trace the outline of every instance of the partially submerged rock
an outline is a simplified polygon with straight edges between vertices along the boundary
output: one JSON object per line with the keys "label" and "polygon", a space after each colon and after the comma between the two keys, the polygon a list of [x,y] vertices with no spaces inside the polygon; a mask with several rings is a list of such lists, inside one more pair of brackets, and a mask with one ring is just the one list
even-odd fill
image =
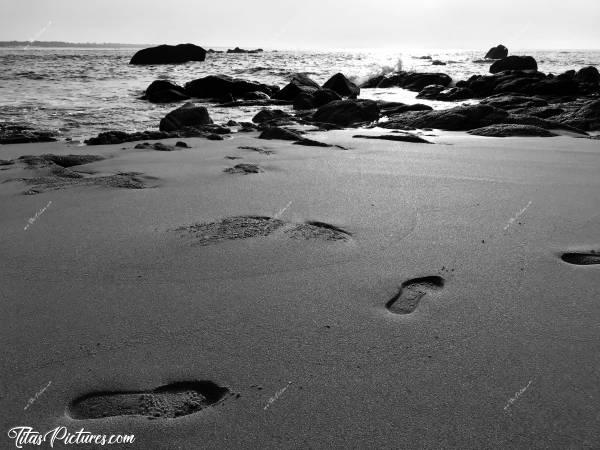
{"label": "partially submerged rock", "polygon": [[411,134],[405,133],[407,134],[382,135],[354,135],[353,138],[369,139],[376,140],[383,140],[400,142],[419,143],[432,144],[432,142],[426,140],[418,136]]}
{"label": "partially submerged rock", "polygon": [[27,125],[23,125],[7,123],[0,123],[0,144],[13,144],[22,143],[45,142],[51,142],[56,141],[56,136],[53,132],[42,130],[37,130]]}
{"label": "partially submerged rock", "polygon": [[143,99],[147,100],[153,103],[167,103],[187,100],[189,97],[186,93],[184,88],[176,84],[166,80],[154,80],[148,87],[145,92]]}
{"label": "partially submerged rock", "polygon": [[323,85],[323,89],[329,89],[335,92],[342,97],[357,98],[360,93],[360,88],[352,82],[341,73],[338,73],[333,76]]}
{"label": "partially submerged rock", "polygon": [[508,48],[501,44],[497,45],[499,46],[493,47],[486,53],[485,58],[486,59],[502,59],[508,57]]}
{"label": "partially submerged rock", "polygon": [[376,101],[369,100],[339,100],[328,103],[317,110],[313,116],[315,122],[329,123],[341,126],[350,126],[362,123],[367,123],[375,121],[379,119],[380,109]]}
{"label": "partially submerged rock", "polygon": [[533,57],[529,56],[522,56],[512,55],[501,59],[493,63],[490,68],[490,73],[496,73],[508,70],[530,70],[537,71],[538,66],[536,61]]}
{"label": "partially submerged rock", "polygon": [[134,54],[129,64],[139,65],[150,64],[177,64],[192,61],[204,61],[206,57],[206,51],[201,47],[191,44],[180,44],[175,46],[169,45],[162,45],[155,47],[143,49]]}
{"label": "partially submerged rock", "polygon": [[243,98],[251,93],[262,92],[271,97],[277,90],[275,87],[251,81],[235,78],[225,75],[209,75],[186,83],[185,88],[185,93],[191,97],[213,99],[228,99]]}
{"label": "partially submerged rock", "polygon": [[199,126],[213,123],[206,108],[202,106],[197,106],[191,103],[186,103],[185,105],[170,112],[160,121],[159,129],[166,132],[179,130],[188,126]]}
{"label": "partially submerged rock", "polygon": [[452,81],[451,77],[443,73],[424,73],[400,71],[386,76],[378,76],[369,80],[362,85],[361,88],[381,88],[400,87],[408,90],[420,92],[424,88],[429,85],[436,85],[449,86]]}
{"label": "partially submerged rock", "polygon": [[272,97],[282,100],[293,101],[301,94],[312,94],[321,88],[317,83],[304,74],[299,73],[295,73],[288,84]]}

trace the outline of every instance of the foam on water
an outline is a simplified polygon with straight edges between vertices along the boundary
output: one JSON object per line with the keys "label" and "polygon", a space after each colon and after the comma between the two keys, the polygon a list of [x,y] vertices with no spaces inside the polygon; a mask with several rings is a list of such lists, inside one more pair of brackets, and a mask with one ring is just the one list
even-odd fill
{"label": "foam on water", "polygon": [[[0,121],[31,124],[37,128],[59,131],[62,136],[80,140],[107,130],[139,131],[157,128],[160,118],[178,105],[174,104],[155,105],[139,99],[146,88],[154,79],[167,79],[180,84],[211,74],[223,74],[283,86],[294,72],[306,73],[320,84],[339,71],[359,83],[373,76],[387,74],[400,69],[448,73],[455,81],[488,72],[490,62],[479,62],[485,52],[463,50],[420,52],[299,52],[280,51],[255,54],[208,54],[206,62],[195,62],[179,65],[133,66],[127,63],[137,49],[129,48],[112,49],[36,48],[0,48]],[[514,51],[513,54],[529,54],[535,57],[542,72],[558,73],[600,63],[600,51]],[[215,122],[220,123],[230,119],[248,121],[259,108],[220,108],[214,105],[207,105]],[[400,89],[363,90],[361,97],[395,101],[414,102],[416,94]],[[434,66],[426,56],[446,62],[446,66]],[[438,102],[432,105],[437,108],[449,107],[453,104]]]}

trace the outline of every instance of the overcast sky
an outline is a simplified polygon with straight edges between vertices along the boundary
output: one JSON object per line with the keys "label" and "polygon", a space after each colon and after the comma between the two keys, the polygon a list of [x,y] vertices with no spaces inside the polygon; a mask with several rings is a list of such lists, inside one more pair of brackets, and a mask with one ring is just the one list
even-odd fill
{"label": "overcast sky", "polygon": [[375,48],[389,49],[428,48],[484,49],[501,42],[513,49],[600,48],[600,0],[417,0],[413,1],[391,0],[296,0],[288,2],[283,0],[52,0],[0,0],[0,40],[56,40],[77,42],[168,43],[190,42],[204,46],[229,46],[302,49]]}

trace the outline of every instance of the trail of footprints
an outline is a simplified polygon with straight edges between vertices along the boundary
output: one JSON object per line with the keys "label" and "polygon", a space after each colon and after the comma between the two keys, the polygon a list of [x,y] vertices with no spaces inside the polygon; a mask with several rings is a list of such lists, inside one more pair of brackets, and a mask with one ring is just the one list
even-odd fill
{"label": "trail of footprints", "polygon": [[397,294],[386,303],[386,308],[391,312],[397,314],[410,314],[414,312],[418,306],[420,302],[424,297],[442,289],[445,284],[445,279],[439,276],[427,276],[425,277],[411,279],[403,282]]}

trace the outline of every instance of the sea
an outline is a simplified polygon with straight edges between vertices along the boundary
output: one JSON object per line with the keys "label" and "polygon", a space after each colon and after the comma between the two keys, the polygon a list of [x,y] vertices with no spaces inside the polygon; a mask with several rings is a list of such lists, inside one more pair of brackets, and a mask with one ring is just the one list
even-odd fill
{"label": "sea", "polygon": [[[456,82],[476,74],[487,74],[491,63],[482,59],[488,49],[468,50],[384,50],[332,51],[328,52],[268,50],[261,53],[249,54],[209,53],[205,61],[174,65],[133,66],[128,62],[139,48],[38,48],[27,46],[0,49],[0,122],[27,124],[37,129],[54,131],[61,138],[80,142],[103,131],[116,130],[131,132],[157,129],[161,118],[179,104],[153,104],[140,99],[149,83],[158,79],[170,80],[182,85],[191,80],[213,74],[222,74],[284,87],[293,73],[299,72],[307,74],[320,84],[339,71],[358,83],[380,74],[385,74],[400,70],[412,70],[422,72],[445,72]],[[540,71],[555,74],[588,66],[600,67],[600,50],[518,50],[510,53],[531,55],[537,60]],[[436,109],[453,107],[453,103],[416,100],[417,93],[398,88],[362,90],[360,97],[408,103],[427,103]],[[224,123],[230,120],[249,121],[260,107],[224,108],[214,104],[206,104],[215,123]],[[446,65],[432,65],[433,60],[441,61]]]}

